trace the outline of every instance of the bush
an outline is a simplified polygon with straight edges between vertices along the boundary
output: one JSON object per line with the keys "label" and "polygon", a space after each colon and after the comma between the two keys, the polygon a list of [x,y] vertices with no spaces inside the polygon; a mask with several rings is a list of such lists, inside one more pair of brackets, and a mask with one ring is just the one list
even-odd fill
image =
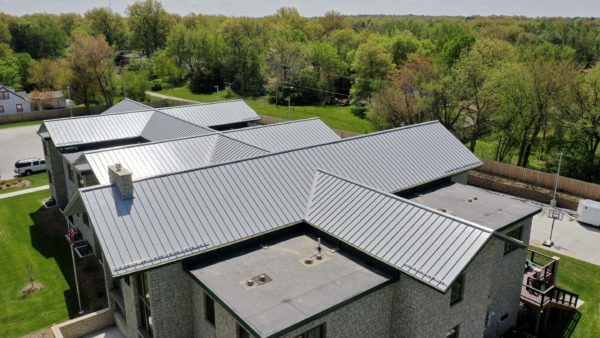
{"label": "bush", "polygon": [[322,93],[319,89],[319,74],[312,71],[303,70],[298,73],[295,78],[291,80],[289,85],[279,85],[271,86],[268,91],[270,103],[287,104],[287,98],[291,98],[291,105],[310,105],[322,103],[323,99]]}
{"label": "bush", "polygon": [[229,86],[225,88],[224,93],[224,97],[229,99],[235,97],[235,93],[233,91],[230,86]]}

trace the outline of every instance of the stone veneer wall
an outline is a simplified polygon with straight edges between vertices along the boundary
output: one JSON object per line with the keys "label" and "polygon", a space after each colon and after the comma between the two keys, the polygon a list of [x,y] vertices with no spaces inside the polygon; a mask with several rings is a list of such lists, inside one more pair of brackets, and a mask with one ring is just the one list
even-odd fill
{"label": "stone veneer wall", "polygon": [[[390,285],[364,296],[349,304],[342,307],[281,336],[285,338],[292,338],[326,322],[326,338],[335,338],[389,337],[393,292],[394,286]],[[238,334],[238,324],[235,318],[219,303],[215,301],[215,327],[205,319],[204,304],[206,295],[201,287],[192,281],[192,292],[194,333],[193,338],[235,338]]]}
{"label": "stone veneer wall", "polygon": [[55,146],[51,139],[47,141],[41,141],[45,142],[48,155],[45,155],[46,164],[51,174],[52,182],[50,185],[51,194],[57,202],[57,203],[60,208],[64,208],[67,204],[68,198],[67,196],[65,174],[64,176],[63,158]]}
{"label": "stone veneer wall", "polygon": [[147,271],[147,275],[151,309],[154,325],[154,337],[183,338],[188,338],[192,336],[193,325],[192,324],[192,303],[190,295],[191,291],[190,287],[191,279],[184,271],[181,263],[179,262]]}
{"label": "stone veneer wall", "polygon": [[422,337],[445,338],[449,330],[459,324],[460,337],[482,337],[484,330],[485,316],[489,297],[492,272],[492,259],[495,246],[495,239],[491,239],[468,266],[464,274],[464,288],[462,301],[450,306],[450,290],[443,294],[407,275],[401,275],[399,282],[395,284],[393,300],[391,337],[404,337],[417,338]]}
{"label": "stone veneer wall", "polygon": [[[493,250],[493,272],[491,292],[491,297],[488,311],[494,311],[496,315],[490,318],[485,334],[486,337],[495,337],[500,336],[510,328],[515,326],[518,318],[521,288],[523,277],[523,273],[527,252],[527,248],[517,248],[504,256],[504,241],[500,240],[496,240]],[[528,219],[506,229],[501,232],[505,234],[510,231],[521,226],[523,227],[522,238],[523,243],[528,244],[530,235],[532,218]],[[501,321],[501,317],[508,313],[507,319]]]}

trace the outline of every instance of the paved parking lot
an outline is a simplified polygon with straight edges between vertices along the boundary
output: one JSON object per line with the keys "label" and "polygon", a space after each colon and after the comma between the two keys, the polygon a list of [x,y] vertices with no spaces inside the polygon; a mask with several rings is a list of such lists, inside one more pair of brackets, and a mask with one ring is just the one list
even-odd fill
{"label": "paved parking lot", "polygon": [[40,125],[32,125],[20,127],[0,129],[0,178],[10,178],[14,177],[14,164],[17,160],[35,157],[43,157],[43,148],[39,137],[36,133]]}

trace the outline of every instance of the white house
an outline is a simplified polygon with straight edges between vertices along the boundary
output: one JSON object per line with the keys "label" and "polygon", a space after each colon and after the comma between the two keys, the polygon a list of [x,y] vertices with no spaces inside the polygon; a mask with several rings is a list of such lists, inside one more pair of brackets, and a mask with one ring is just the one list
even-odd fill
{"label": "white house", "polygon": [[27,94],[25,91],[17,92],[12,88],[0,85],[0,114],[14,114],[24,112],[31,112],[31,103],[27,98]]}

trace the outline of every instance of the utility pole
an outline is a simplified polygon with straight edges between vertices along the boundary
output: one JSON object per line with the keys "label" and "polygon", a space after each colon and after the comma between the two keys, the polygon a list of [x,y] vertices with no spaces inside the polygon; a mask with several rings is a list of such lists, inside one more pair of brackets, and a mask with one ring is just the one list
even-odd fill
{"label": "utility pole", "polygon": [[68,97],[67,106],[68,107],[70,112],[70,116],[71,118],[73,117],[72,110],[73,103],[70,96],[70,86],[68,86],[67,89],[68,93]]}
{"label": "utility pole", "polygon": [[219,86],[217,85],[213,87],[216,88],[216,93],[218,96],[219,90]]}
{"label": "utility pole", "polygon": [[284,100],[288,102],[288,120],[291,120],[291,97],[290,99],[289,97]]}

